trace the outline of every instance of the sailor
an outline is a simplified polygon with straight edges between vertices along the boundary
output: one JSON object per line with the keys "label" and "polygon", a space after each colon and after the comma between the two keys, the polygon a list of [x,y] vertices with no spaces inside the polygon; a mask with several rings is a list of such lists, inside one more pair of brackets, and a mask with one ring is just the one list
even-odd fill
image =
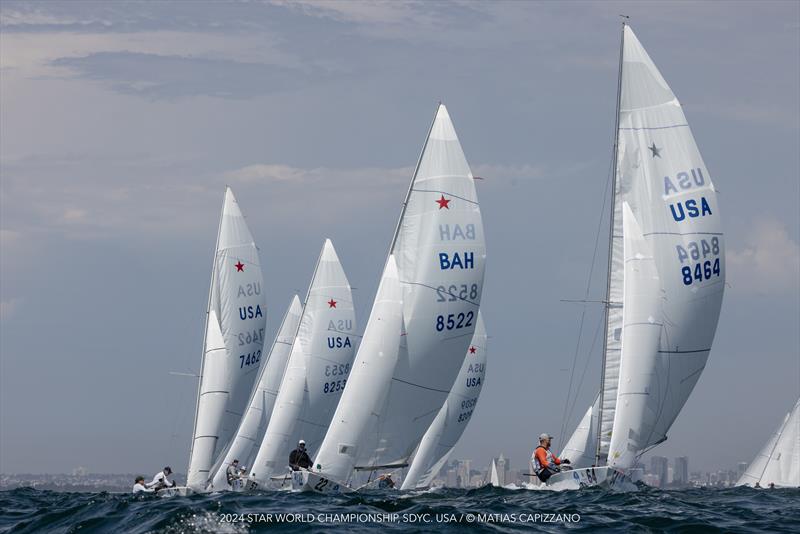
{"label": "sailor", "polygon": [[166,488],[173,487],[177,484],[173,481],[169,481],[167,477],[172,473],[171,467],[165,466],[163,470],[155,474],[154,478],[151,482],[147,484],[147,487],[152,488],[156,491]]}
{"label": "sailor", "polygon": [[571,464],[568,459],[560,460],[550,449],[552,436],[544,433],[539,436],[539,446],[535,449],[533,457],[534,463],[534,472],[542,482],[546,482],[553,474],[561,471],[560,465],[565,464]]}
{"label": "sailor", "polygon": [[289,458],[289,465],[293,471],[298,471],[301,469],[309,469],[312,465],[311,460],[306,450],[306,443],[303,439],[299,440],[297,448],[290,453]]}
{"label": "sailor", "polygon": [[241,473],[238,465],[239,463],[238,459],[234,459],[231,463],[226,470],[226,475],[227,481],[230,486],[235,489],[236,484],[240,477]]}
{"label": "sailor", "polygon": [[144,477],[140,476],[136,476],[135,483],[132,492],[135,494],[141,492],[150,493],[154,493],[156,490],[147,487],[144,482]]}
{"label": "sailor", "polygon": [[391,489],[395,487],[395,483],[392,479],[390,474],[386,474],[380,476],[378,480],[378,489]]}

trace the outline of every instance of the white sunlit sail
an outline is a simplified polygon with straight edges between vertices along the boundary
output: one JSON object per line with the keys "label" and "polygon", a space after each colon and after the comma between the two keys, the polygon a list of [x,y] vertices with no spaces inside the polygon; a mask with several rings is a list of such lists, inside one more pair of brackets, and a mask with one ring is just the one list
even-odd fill
{"label": "white sunlit sail", "polygon": [[248,488],[268,486],[270,478],[276,472],[284,473],[288,464],[288,457],[300,439],[306,440],[308,451],[315,451],[321,444],[348,379],[353,361],[356,325],[352,291],[336,252],[330,240],[326,240],[313,275],[303,312],[271,417],[248,478]]}
{"label": "white sunlit sail", "polygon": [[746,485],[767,488],[771,486],[800,488],[800,399],[798,399],[791,412],[786,415],[781,425],[747,468],[745,472],[738,481],[736,485]]}
{"label": "white sunlit sail", "polygon": [[502,483],[500,479],[497,463],[495,459],[493,459],[491,464],[489,482],[491,486],[498,487],[502,487]]}
{"label": "white sunlit sail", "polygon": [[[390,251],[394,255],[403,291],[403,333],[396,362],[388,379],[380,382],[376,379],[373,386],[382,390],[380,404],[368,406],[372,415],[370,422],[339,442],[326,438],[314,467],[326,475],[331,465],[349,465],[365,469],[406,464],[447,397],[458,373],[475,329],[482,291],[485,256],[485,244],[481,217],[474,181],[446,108],[440,104],[414,175]],[[356,374],[365,371],[355,365],[345,396],[362,394],[354,390]],[[347,418],[337,411],[330,430],[338,435],[337,425]],[[335,460],[335,455],[346,455],[347,459]],[[364,359],[376,357],[365,353]]]}
{"label": "white sunlit sail", "polygon": [[452,450],[462,435],[472,417],[485,381],[487,334],[481,313],[479,313],[474,335],[463,362],[462,367],[445,403],[424,435],[402,484],[402,489],[412,489],[416,487],[428,487],[444,465]]}
{"label": "white sunlit sail", "polygon": [[374,417],[374,407],[381,405],[386,395],[386,384],[391,378],[398,356],[402,326],[402,290],[394,257],[390,255],[387,261],[363,337],[353,365],[353,372],[335,413],[333,421],[315,460],[315,468],[323,468],[325,476],[342,482],[349,477],[355,465],[358,446],[353,438],[361,435]]}
{"label": "white sunlit sail", "polygon": [[[284,373],[302,311],[302,306],[297,295],[294,295],[286,312],[267,358],[263,363],[246,412],[240,423],[239,429],[230,444],[220,456],[211,472],[214,473],[209,489],[214,490],[231,489],[227,479],[226,468],[236,459],[243,468],[250,465],[257,452],[273,409],[281,379]],[[246,335],[244,341],[248,340]]]}
{"label": "white sunlit sail", "polygon": [[187,483],[194,490],[204,490],[214,461],[233,436],[246,407],[261,361],[264,331],[266,324],[266,308],[261,267],[257,248],[236,200],[230,188],[226,188],[215,253],[207,314],[206,329]]}
{"label": "white sunlit sail", "polygon": [[598,420],[600,397],[598,395],[594,402],[584,415],[573,434],[564,446],[560,456],[571,461],[571,466],[576,469],[588,467],[595,464],[596,458],[597,437],[599,429]]}
{"label": "white sunlit sail", "polygon": [[716,191],[688,126],[681,105],[627,23],[623,25],[614,180],[607,296],[607,323],[599,413],[601,428],[595,453],[598,463],[624,469],[631,468],[642,453],[666,439],[667,432],[688,398],[706,364],[716,329],[725,285],[724,245]]}

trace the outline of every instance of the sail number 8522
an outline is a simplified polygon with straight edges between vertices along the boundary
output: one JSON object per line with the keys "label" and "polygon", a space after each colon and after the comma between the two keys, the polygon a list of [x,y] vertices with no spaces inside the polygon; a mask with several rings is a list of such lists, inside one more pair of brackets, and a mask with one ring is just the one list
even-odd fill
{"label": "sail number 8522", "polygon": [[464,328],[472,326],[474,317],[474,311],[469,311],[465,313],[451,314],[446,316],[442,315],[437,316],[436,321],[436,330],[440,332],[446,330],[451,330]]}

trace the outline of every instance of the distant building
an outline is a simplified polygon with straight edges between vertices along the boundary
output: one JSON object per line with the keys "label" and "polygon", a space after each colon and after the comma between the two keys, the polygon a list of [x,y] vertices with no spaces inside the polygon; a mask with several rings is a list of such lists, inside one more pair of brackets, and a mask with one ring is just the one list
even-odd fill
{"label": "distant building", "polygon": [[87,470],[86,468],[81,466],[76,468],[72,470],[72,476],[79,477],[85,477],[87,474]]}
{"label": "distant building", "polygon": [[737,464],[737,473],[738,475],[737,480],[744,474],[748,466],[748,462],[741,462]]}
{"label": "distant building", "polygon": [[458,487],[466,488],[471,487],[471,473],[470,475],[471,467],[471,460],[462,460],[458,462],[457,473]]}
{"label": "distant building", "polygon": [[673,480],[673,484],[683,486],[688,485],[689,481],[689,459],[685,456],[680,457],[676,457],[674,461]]}
{"label": "distant building", "polygon": [[654,475],[658,478],[658,487],[665,488],[668,482],[668,460],[666,457],[658,456],[653,456],[651,459],[651,466],[650,473]]}

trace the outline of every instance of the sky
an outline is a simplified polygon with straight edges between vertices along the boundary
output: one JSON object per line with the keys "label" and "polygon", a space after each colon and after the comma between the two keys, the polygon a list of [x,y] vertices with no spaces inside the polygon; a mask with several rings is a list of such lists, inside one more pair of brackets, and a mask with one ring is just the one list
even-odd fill
{"label": "sky", "polygon": [[[561,302],[584,298],[598,232],[613,139],[620,18],[623,12],[681,102],[719,195],[727,252],[727,287],[713,349],[704,373],[665,442],[653,454],[690,457],[690,470],[717,470],[751,460],[800,395],[800,10],[798,2],[344,2],[312,0],[251,2],[3,2],[0,11],[0,473],[67,472],[80,465],[94,472],[153,472],[165,464],[186,472],[196,390],[195,379],[170,373],[198,373],[211,262],[224,186],[231,185],[259,246],[269,307],[268,332],[273,335],[294,292],[304,294],[324,238],[332,238],[353,288],[363,329],[408,183],[438,101],[445,102],[475,176],[487,235],[488,258],[482,310],[490,337],[486,383],[471,423],[453,454],[481,468],[502,452],[523,470],[539,433],[556,434],[558,451],[599,389],[600,345],[591,343],[602,315],[599,305]],[[601,299],[604,293],[605,241],[602,237],[588,299]],[[586,319],[574,367],[579,321],[585,307]]]}

